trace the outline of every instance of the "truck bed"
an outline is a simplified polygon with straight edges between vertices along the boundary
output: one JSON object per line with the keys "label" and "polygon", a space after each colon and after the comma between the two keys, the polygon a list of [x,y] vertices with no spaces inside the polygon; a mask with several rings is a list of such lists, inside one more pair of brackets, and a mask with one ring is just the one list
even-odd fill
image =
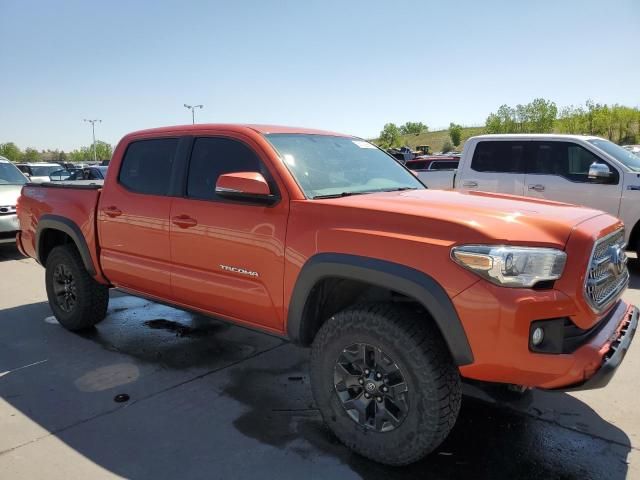
{"label": "truck bed", "polygon": [[31,183],[24,185],[17,207],[17,211],[20,228],[20,246],[26,254],[39,260],[38,251],[41,246],[42,235],[47,227],[47,223],[56,222],[65,224],[70,228],[78,231],[84,238],[94,265],[99,265],[96,214],[102,187],[102,181],[49,182],[38,184]]}

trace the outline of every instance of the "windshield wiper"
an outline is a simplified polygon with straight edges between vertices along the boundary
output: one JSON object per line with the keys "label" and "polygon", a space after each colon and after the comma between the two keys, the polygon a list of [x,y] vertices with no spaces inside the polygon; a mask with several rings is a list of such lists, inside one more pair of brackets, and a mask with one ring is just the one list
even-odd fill
{"label": "windshield wiper", "polygon": [[337,198],[350,196],[355,195],[370,193],[371,192],[366,191],[346,192],[347,191],[335,194],[333,194],[317,195],[312,197],[312,199],[320,199]]}

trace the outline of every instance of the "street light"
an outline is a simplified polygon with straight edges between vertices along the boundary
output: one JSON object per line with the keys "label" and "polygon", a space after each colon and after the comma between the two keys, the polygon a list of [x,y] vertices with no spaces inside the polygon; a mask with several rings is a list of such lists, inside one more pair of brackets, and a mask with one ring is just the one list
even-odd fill
{"label": "street light", "polygon": [[184,107],[190,110],[191,110],[192,116],[192,124],[195,124],[195,109],[198,108],[202,109],[205,106],[201,104],[199,105],[190,105],[184,104]]}
{"label": "street light", "polygon": [[102,122],[102,120],[98,119],[83,119],[84,123],[85,122],[91,123],[92,127],[93,146],[94,162],[97,162],[96,146],[95,135],[95,123],[98,122]]}

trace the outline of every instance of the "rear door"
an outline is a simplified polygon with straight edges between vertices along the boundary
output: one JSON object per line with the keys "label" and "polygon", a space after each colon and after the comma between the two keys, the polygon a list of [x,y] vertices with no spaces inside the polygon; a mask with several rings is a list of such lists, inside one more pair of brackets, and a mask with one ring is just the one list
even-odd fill
{"label": "rear door", "polygon": [[175,177],[176,156],[178,151],[179,138],[157,138],[132,142],[127,148],[118,172],[114,172],[113,178],[109,178],[101,196],[98,213],[102,268],[107,278],[116,285],[151,295],[168,298],[170,294],[170,264],[169,219],[172,199],[170,195],[170,179]]}
{"label": "rear door", "polygon": [[[282,314],[284,266],[284,245],[289,205],[284,188],[279,188],[256,147],[238,138],[216,136],[195,138],[188,167],[186,187],[181,198],[174,199],[170,216],[173,297],[180,303],[240,321],[279,331],[283,328]],[[232,201],[215,195],[215,186],[219,175],[234,172],[259,172],[267,179],[273,193],[282,192],[283,197],[277,204],[270,206],[244,201]]]}
{"label": "rear door", "polygon": [[471,163],[467,162],[463,167],[460,180],[456,180],[456,187],[463,190],[485,191],[520,195],[524,194],[525,169],[526,159],[525,152],[527,141],[501,140],[480,140],[476,145],[471,158]]}
{"label": "rear door", "polygon": [[[619,216],[619,209],[622,191],[622,183],[618,172],[616,168],[582,145],[573,142],[561,141],[531,141],[530,146],[528,171],[526,175],[526,195],[535,198],[539,198],[587,206],[605,211],[615,216]],[[613,174],[606,182],[601,181],[595,182],[588,178],[589,166],[595,162],[607,164]]]}

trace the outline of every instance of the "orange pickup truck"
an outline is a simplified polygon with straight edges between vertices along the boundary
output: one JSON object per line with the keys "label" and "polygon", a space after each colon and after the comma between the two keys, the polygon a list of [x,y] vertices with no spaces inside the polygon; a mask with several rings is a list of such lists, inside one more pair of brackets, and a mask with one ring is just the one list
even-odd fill
{"label": "orange pickup truck", "polygon": [[606,385],[628,349],[638,322],[638,310],[620,298],[628,283],[623,226],[618,219],[599,211],[565,204],[490,193],[431,191],[389,155],[362,139],[336,133],[272,126],[236,125],[194,125],[141,131],[125,136],[117,146],[104,184],[50,183],[25,185],[17,206],[21,229],[16,240],[21,251],[46,267],[46,288],[52,312],[63,326],[72,331],[93,327],[105,317],[111,287],[277,335],[311,348],[311,377],[315,402],[329,426],[348,447],[378,462],[399,465],[416,461],[436,448],[453,428],[461,404],[461,379],[561,390],[595,388]]}

